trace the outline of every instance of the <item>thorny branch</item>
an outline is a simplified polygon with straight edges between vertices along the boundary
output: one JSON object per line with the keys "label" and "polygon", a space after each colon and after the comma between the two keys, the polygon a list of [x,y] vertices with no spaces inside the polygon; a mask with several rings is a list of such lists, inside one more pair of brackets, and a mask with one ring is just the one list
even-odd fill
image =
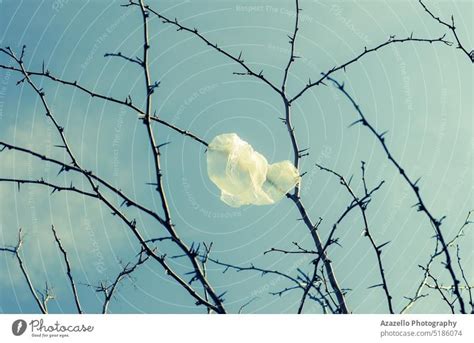
{"label": "thorny branch", "polygon": [[[248,271],[260,273],[261,277],[268,275],[274,275],[280,279],[284,279],[290,281],[293,285],[276,292],[270,290],[269,294],[279,296],[281,296],[285,293],[295,290],[301,290],[312,300],[321,305],[324,311],[330,310],[333,313],[338,313],[331,304],[331,292],[327,288],[323,291],[322,284],[316,284],[315,281],[309,282],[310,278],[302,270],[298,268],[299,275],[295,277],[285,272],[274,269],[269,269],[258,267],[252,263],[247,266],[241,266],[220,261],[220,260],[208,257],[208,261],[220,266],[224,267],[222,273],[225,273],[230,270],[234,270],[237,272],[244,272]],[[317,293],[319,295],[311,294],[310,289]]]}
{"label": "thorny branch", "polygon": [[[123,100],[114,97],[101,94],[90,89],[80,84],[76,81],[68,81],[55,76],[48,70],[43,70],[39,72],[25,70],[26,75],[33,76],[44,77],[52,81],[63,85],[72,87],[88,95],[92,98],[96,98],[100,99],[123,106],[135,112],[139,115],[138,119],[143,119],[145,112],[138,107],[133,103],[132,99],[129,95]],[[175,131],[196,141],[205,146],[207,146],[206,142],[193,133],[186,129],[182,129],[160,118],[150,115],[150,119]],[[0,64],[0,69],[9,70],[23,74],[22,69],[8,65]],[[18,83],[24,82],[22,78]]]}
{"label": "thorny branch", "polygon": [[130,262],[124,265],[122,269],[115,278],[112,282],[108,283],[105,281],[94,287],[97,293],[102,293],[104,297],[104,301],[102,307],[102,314],[108,313],[109,304],[113,298],[118,287],[121,281],[127,277],[131,277],[132,273],[140,266],[146,262],[150,257],[150,255],[146,253],[146,251],[142,249],[138,255],[139,256],[136,262],[132,263]]}
{"label": "thorny branch", "polygon": [[160,159],[160,147],[157,145],[153,129],[151,125],[152,97],[154,87],[151,80],[148,56],[150,45],[148,34],[148,29],[149,7],[144,4],[143,0],[139,0],[139,6],[142,14],[143,22],[143,33],[144,37],[143,44],[143,52],[142,65],[144,74],[146,90],[146,105],[145,114],[143,118],[143,122],[146,127],[150,145],[153,153],[156,177],[156,189],[161,199],[162,210],[165,216],[165,227],[180,249],[184,251],[192,264],[195,273],[195,277],[199,280],[203,287],[206,298],[208,294],[215,305],[218,313],[225,313],[225,311],[222,300],[216,293],[207,280],[197,258],[179,237],[174,229],[174,225],[171,220],[171,216],[169,207],[163,184],[163,174]]}
{"label": "thorny branch", "polygon": [[470,59],[473,64],[474,62],[474,50],[468,51],[463,45],[460,40],[456,31],[456,28],[454,20],[454,16],[451,16],[451,25],[447,22],[440,19],[440,17],[436,17],[427,7],[423,2],[422,0],[419,0],[419,2],[425,11],[435,20],[442,25],[443,25],[452,31],[454,37],[457,43],[457,48],[463,51],[464,54]]}
{"label": "thorny branch", "polygon": [[368,128],[368,129],[376,138],[382,147],[387,157],[397,170],[402,177],[412,190],[416,197],[418,202],[415,205],[418,211],[422,212],[427,216],[435,231],[436,239],[439,240],[441,246],[441,250],[445,257],[445,261],[444,266],[448,271],[453,282],[456,299],[459,302],[460,312],[464,314],[465,313],[465,307],[464,300],[459,289],[459,281],[454,270],[451,256],[441,228],[442,222],[445,217],[441,217],[440,219],[436,219],[428,209],[425,204],[421,196],[419,187],[417,184],[419,179],[414,182],[410,179],[406,172],[397,161],[389,150],[384,137],[385,133],[379,134],[373,126],[368,121],[358,105],[350,94],[346,90],[342,84],[331,78],[327,78],[334,83],[337,88],[351,103],[358,114],[358,116],[361,118],[352,124],[356,124],[359,123]]}
{"label": "thorny branch", "polygon": [[[384,141],[384,134],[379,135],[367,121],[357,105],[341,84],[330,77],[333,73],[342,70],[360,60],[364,56],[395,43],[415,42],[452,44],[442,36],[438,38],[415,38],[412,33],[409,37],[400,39],[393,35],[386,41],[372,48],[365,47],[363,52],[346,62],[327,71],[316,81],[311,81],[292,97],[288,96],[286,88],[292,65],[299,57],[296,53],[296,41],[299,28],[300,4],[295,0],[295,19],[293,31],[289,36],[290,53],[280,88],[263,74],[249,67],[242,57],[242,51],[237,57],[209,40],[195,28],[187,27],[176,19],[172,20],[145,4],[143,0],[136,0],[122,6],[136,6],[140,8],[143,21],[143,57],[127,57],[120,52],[104,54],[108,57],[119,57],[143,69],[146,89],[146,106],[144,110],[134,105],[130,96],[123,100],[95,92],[73,81],[67,81],[54,76],[44,68],[39,72],[27,71],[23,64],[25,49],[24,45],[18,58],[9,47],[0,51],[13,59],[19,66],[15,67],[0,64],[0,69],[10,70],[20,73],[23,77],[18,83],[27,82],[39,96],[48,117],[60,136],[64,148],[71,160],[70,164],[55,160],[28,149],[2,142],[0,148],[19,151],[56,165],[61,168],[59,173],[73,171],[82,175],[88,180],[93,192],[78,189],[71,184],[69,187],[56,185],[42,179],[32,180],[0,177],[0,181],[17,183],[19,189],[21,184],[37,184],[51,188],[53,193],[57,191],[69,191],[97,199],[104,204],[129,227],[140,243],[142,249],[138,261],[133,265],[127,264],[112,284],[96,289],[105,294],[104,313],[119,282],[150,257],[159,262],[166,272],[195,299],[197,305],[206,305],[208,312],[226,313],[223,304],[223,294],[218,296],[207,281],[206,265],[208,261],[225,266],[238,271],[252,270],[267,274],[274,274],[292,281],[297,284],[272,294],[280,295],[294,289],[302,289],[304,293],[298,313],[302,311],[306,296],[319,303],[325,312],[349,313],[345,298],[346,289],[341,288],[336,279],[331,262],[327,255],[327,247],[338,242],[334,237],[337,226],[350,211],[357,207],[362,211],[366,232],[376,252],[390,312],[394,313],[380,257],[382,245],[376,245],[369,231],[365,211],[373,192],[379,189],[382,183],[369,192],[366,185],[364,164],[361,169],[365,195],[359,199],[351,190],[349,184],[338,174],[354,199],[333,226],[324,245],[318,233],[318,224],[313,224],[300,197],[300,183],[287,197],[293,201],[310,233],[317,250],[303,248],[295,242],[296,250],[288,250],[272,248],[264,253],[303,254],[315,255],[312,278],[301,271],[299,276],[294,278],[284,273],[253,267],[240,267],[223,263],[209,257],[211,246],[205,246],[205,255],[199,255],[199,248],[189,247],[178,237],[173,225],[162,182],[162,172],[160,164],[160,144],[156,143],[155,136],[151,123],[156,122],[207,147],[207,142],[188,130],[180,128],[162,119],[152,111],[152,95],[161,83],[152,81],[148,59],[150,44],[148,36],[148,22],[150,14],[155,14],[163,23],[175,26],[177,30],[190,33],[222,55],[238,64],[245,71],[233,73],[239,75],[248,75],[259,79],[281,97],[285,111],[285,117],[281,118],[288,131],[293,149],[294,164],[298,169],[301,158],[308,155],[307,150],[299,148],[291,115],[291,105],[308,90],[329,80],[335,83],[355,107],[361,118],[358,122],[368,127],[377,137],[388,157],[411,187],[418,199],[417,208],[428,216],[436,232],[436,248],[427,265],[421,268],[425,271],[425,276],[416,293],[402,312],[408,309],[419,299],[426,296],[420,293],[428,278],[432,279],[443,297],[442,287],[430,272],[429,267],[436,257],[443,254],[446,260],[445,265],[453,281],[452,289],[463,313],[465,308],[460,292],[461,287],[454,271],[448,249],[463,233],[463,227],[455,238],[446,244],[440,228],[443,218],[436,220],[424,205],[416,182],[412,182],[391,155]],[[66,140],[63,127],[58,124],[46,102],[45,93],[32,82],[31,76],[40,76],[57,83],[75,88],[90,96],[123,106],[137,113],[146,128],[155,163],[156,181],[155,185],[160,196],[164,218],[152,210],[133,200],[107,181],[80,167]],[[151,216],[164,226],[170,236],[144,240],[138,230],[135,218],[131,220],[99,191],[99,184],[118,196],[127,207],[133,207]],[[166,261],[166,255],[158,255],[155,248],[147,244],[170,240],[182,250],[193,266],[192,279],[188,283],[171,269]],[[20,230],[18,246],[14,248],[0,248],[15,255],[35,300],[43,313],[47,312],[47,303],[52,297],[48,284],[40,299],[33,287],[18,252],[22,243]],[[460,49],[474,62],[474,53],[466,50],[459,40],[452,16],[450,24],[437,17],[419,0],[423,8],[432,18],[452,31]],[[81,311],[67,256],[53,227],[56,243],[63,254],[77,309]],[[462,267],[458,249],[457,260],[463,279],[469,292],[470,304],[473,308],[471,290]],[[198,280],[203,286],[203,297],[191,287],[192,282]],[[318,275],[318,264],[321,260],[323,265]],[[311,295],[310,290],[315,291],[320,296]],[[253,299],[241,307],[239,312],[250,303]],[[455,307],[446,299],[453,312]],[[333,290],[328,290],[328,283]]]}
{"label": "thorny branch", "polygon": [[[364,202],[360,200],[358,196],[354,192],[344,177],[340,174],[328,168],[324,167],[320,165],[317,165],[320,169],[328,172],[338,177],[340,181],[341,185],[343,185],[350,194],[356,204],[359,208],[364,222],[364,236],[368,237],[370,241],[372,247],[376,255],[379,271],[382,283],[371,287],[372,288],[381,286],[384,290],[387,303],[390,314],[394,314],[392,302],[392,297],[390,294],[382,261],[382,248],[386,246],[390,242],[386,242],[381,244],[376,244],[376,243],[370,230],[369,227],[366,211],[367,206],[370,201],[370,198]],[[365,171],[364,162],[362,162],[362,178],[365,192],[364,196],[367,197],[368,193],[367,187],[365,183]]]}
{"label": "thorny branch", "polygon": [[76,307],[79,314],[83,314],[81,307],[78,294],[77,291],[75,282],[73,277],[71,268],[67,253],[62,244],[60,238],[59,238],[55,229],[53,225],[51,228],[56,242],[63,256],[64,261],[66,265],[66,271],[71,287]]}
{"label": "thorny branch", "polygon": [[[424,272],[422,279],[417,288],[413,297],[404,297],[409,301],[400,312],[401,314],[405,313],[411,309],[415,304],[419,300],[428,296],[426,293],[422,293],[425,286],[429,288],[436,288],[431,286],[427,283],[428,281],[428,273],[433,263],[443,252],[442,250],[439,250],[439,240],[436,240],[433,254],[431,254],[427,263],[421,268]],[[464,232],[467,226],[473,223],[470,219],[471,215],[474,211],[469,211],[463,224],[459,229],[457,233],[447,244],[448,248],[453,246],[460,238],[464,236]],[[459,266],[463,274],[463,267],[459,265]],[[471,295],[470,296],[470,301],[472,307]],[[449,287],[452,291],[453,286]],[[459,264],[459,258],[458,261]]]}
{"label": "thorny branch", "polygon": [[330,76],[337,71],[344,70],[349,66],[360,60],[363,57],[370,53],[375,52],[383,48],[392,44],[399,43],[413,42],[436,43],[442,43],[446,45],[451,46],[452,42],[445,40],[445,34],[437,38],[414,38],[413,33],[409,36],[401,39],[395,38],[397,36],[389,36],[388,40],[372,48],[364,47],[364,51],[352,59],[338,66],[335,66],[322,74],[322,75],[317,81],[313,81],[309,80],[306,86],[289,100],[290,104],[294,102],[310,89],[316,86],[323,84],[325,80],[329,79]]}
{"label": "thorny branch", "polygon": [[[21,82],[26,81],[40,97],[42,104],[46,111],[46,115],[50,119],[60,136],[63,144],[62,146],[66,151],[71,160],[71,164],[86,178],[94,192],[95,193],[91,193],[79,190],[72,186],[70,188],[53,185],[41,179],[35,180],[0,179],[0,181],[6,181],[15,182],[19,185],[22,183],[33,183],[45,185],[53,188],[53,192],[59,190],[71,190],[88,196],[95,197],[112,210],[112,213],[120,218],[131,230],[142,246],[152,258],[156,260],[164,269],[167,275],[169,275],[176,281],[195,299],[197,305],[203,305],[219,312],[222,310],[207,301],[200,295],[167,264],[165,255],[157,255],[153,249],[149,247],[138,230],[135,218],[131,220],[105,197],[99,189],[99,187],[94,181],[89,172],[80,167],[69,146],[64,133],[64,128],[60,126],[54,117],[46,101],[45,92],[41,89],[37,88],[24,68],[23,61],[25,50],[24,45],[19,59],[8,46],[6,49],[0,48],[0,52],[4,53],[11,57],[18,65],[24,76]],[[181,242],[177,236],[172,236],[179,247],[189,252],[183,242]]]}
{"label": "thorny branch", "polygon": [[20,255],[20,251],[22,247],[23,243],[22,229],[20,227],[18,234],[18,240],[16,246],[12,247],[0,247],[0,251],[12,253],[15,257],[19,265],[21,271],[25,279],[29,289],[36,303],[42,314],[48,314],[47,305],[47,301],[51,299],[51,295],[49,292],[49,288],[47,285],[44,294],[41,294],[41,300],[31,281],[30,277],[24,265],[22,257]]}

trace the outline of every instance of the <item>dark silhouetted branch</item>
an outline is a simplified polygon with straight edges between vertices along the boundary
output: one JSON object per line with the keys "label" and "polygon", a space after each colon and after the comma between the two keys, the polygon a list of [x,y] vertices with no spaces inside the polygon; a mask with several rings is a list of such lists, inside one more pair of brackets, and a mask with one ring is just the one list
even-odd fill
{"label": "dark silhouetted branch", "polygon": [[104,57],[117,57],[125,60],[129,62],[137,64],[141,67],[143,66],[143,62],[140,58],[136,57],[135,58],[131,58],[122,54],[121,52],[116,52],[118,53],[108,53],[104,54]]}
{"label": "dark silhouetted branch", "polygon": [[102,314],[108,313],[108,309],[111,301],[114,296],[121,281],[127,277],[131,278],[132,273],[140,266],[148,260],[150,256],[143,249],[139,254],[138,260],[133,263],[130,262],[124,265],[122,269],[113,281],[109,283],[105,282],[101,282],[99,285],[94,287],[96,291],[104,295],[104,301],[102,307]]}
{"label": "dark silhouetted branch", "polygon": [[471,63],[474,63],[474,50],[468,51],[463,45],[460,40],[456,31],[456,28],[454,20],[454,16],[451,16],[451,24],[447,23],[447,22],[440,19],[440,17],[436,17],[427,7],[423,2],[422,0],[419,0],[419,2],[425,11],[435,20],[442,25],[446,26],[449,30],[451,30],[455,39],[457,43],[457,48],[463,51],[464,54],[470,59]]}
{"label": "dark silhouetted branch", "polygon": [[148,31],[148,21],[151,10],[148,5],[145,5],[143,0],[139,0],[136,4],[140,7],[143,23],[143,53],[142,64],[146,89],[146,104],[143,122],[146,127],[149,141],[153,154],[156,182],[156,189],[160,196],[162,209],[165,217],[165,226],[170,235],[174,238],[178,246],[188,257],[192,265],[195,272],[195,276],[202,285],[206,294],[211,298],[214,303],[218,313],[226,313],[221,297],[219,297],[207,280],[199,263],[196,257],[186,245],[178,236],[174,228],[167,199],[163,185],[163,174],[160,159],[160,149],[156,142],[151,122],[153,84],[151,80],[149,62],[148,56],[150,47]]}
{"label": "dark silhouetted branch", "polygon": [[263,71],[257,72],[251,69],[245,62],[241,54],[237,57],[226,51],[218,46],[217,44],[210,41],[195,28],[190,28],[183,25],[176,19],[173,20],[163,15],[163,14],[147,5],[143,6],[142,2],[130,1],[126,6],[139,6],[152,13],[158,17],[163,23],[172,25],[176,27],[178,31],[182,31],[187,32],[193,35],[198,38],[210,47],[221,54],[232,60],[241,66],[245,71],[245,73],[234,73],[240,75],[247,75],[252,76],[260,80],[266,84],[276,92],[281,95],[281,91],[271,82],[263,75]]}
{"label": "dark silhouetted branch", "polygon": [[445,44],[449,46],[452,45],[452,42],[445,40],[445,35],[438,38],[414,38],[413,34],[408,37],[402,39],[398,39],[394,38],[396,36],[390,36],[388,40],[374,47],[369,49],[366,46],[361,53],[352,59],[338,66],[335,66],[329,70],[322,74],[320,78],[314,82],[310,80],[304,88],[289,100],[290,105],[292,103],[302,96],[305,92],[314,87],[324,83],[334,72],[341,70],[345,70],[349,66],[360,60],[360,59],[366,55],[376,51],[392,44],[410,42],[437,43],[441,43]]}
{"label": "dark silhouetted branch", "polygon": [[[91,97],[101,99],[113,103],[124,106],[137,113],[141,117],[145,114],[143,110],[134,105],[129,95],[124,101],[110,96],[107,96],[91,90],[75,81],[68,81],[52,75],[49,71],[45,71],[37,72],[26,70],[26,74],[29,76],[37,76],[44,77],[54,82],[64,85],[72,87],[85,93]],[[150,119],[167,127],[200,143],[207,146],[207,143],[196,135],[192,133],[188,130],[182,129],[162,119],[152,116],[151,115]],[[0,69],[15,71],[23,74],[22,69],[7,65],[0,64]],[[6,53],[6,50],[0,48],[0,51]]]}
{"label": "dark silhouetted branch", "polygon": [[79,314],[83,314],[81,307],[74,279],[72,275],[72,272],[69,260],[66,251],[62,245],[60,238],[59,238],[55,229],[54,226],[51,226],[52,231],[56,242],[63,256],[63,257],[67,270],[66,270],[69,281],[73,294],[76,307]]}
{"label": "dark silhouetted branch", "polygon": [[0,247],[0,251],[12,253],[15,257],[19,265],[21,271],[24,277],[30,291],[36,303],[42,314],[48,314],[47,305],[47,301],[51,300],[51,295],[49,292],[49,287],[47,286],[44,294],[40,294],[42,299],[41,300],[32,284],[30,277],[25,267],[22,259],[20,255],[20,251],[22,247],[23,243],[22,229],[20,227],[18,234],[18,240],[16,246],[12,247]]}
{"label": "dark silhouetted branch", "polygon": [[437,219],[433,216],[426,206],[421,196],[419,186],[408,177],[406,172],[395,159],[387,146],[383,135],[379,134],[376,130],[368,121],[358,105],[349,93],[345,90],[344,85],[331,78],[327,78],[335,84],[337,88],[350,102],[360,117],[359,121],[363,126],[368,128],[371,133],[376,137],[383,149],[387,157],[396,168],[402,177],[412,190],[416,197],[418,202],[416,205],[418,211],[425,213],[434,228],[436,234],[436,238],[440,241],[442,251],[445,257],[445,267],[448,271],[453,282],[455,295],[460,307],[460,312],[464,314],[465,312],[465,306],[464,301],[459,289],[459,281],[454,270],[450,253],[443,234],[441,228],[442,221],[444,217]]}
{"label": "dark silhouetted branch", "polygon": [[299,18],[301,10],[299,6],[299,0],[295,0],[295,23],[293,32],[292,36],[288,36],[290,45],[290,56],[287,64],[284,71],[284,75],[281,88],[282,89],[282,93],[285,94],[285,90],[288,77],[290,69],[293,63],[298,56],[295,55],[295,43],[297,35],[299,28]]}
{"label": "dark silhouetted branch", "polygon": [[[382,249],[387,243],[377,245],[369,228],[369,226],[366,212],[367,202],[362,202],[356,195],[352,189],[349,184],[342,175],[330,169],[317,164],[320,169],[328,172],[338,177],[341,183],[346,189],[350,194],[356,204],[359,208],[364,222],[364,235],[368,238],[373,249],[376,255],[380,276],[382,280],[381,286],[384,290],[385,295],[388,307],[391,314],[395,314],[394,313],[392,302],[392,297],[390,294],[382,261]],[[367,197],[368,193],[367,188],[365,184],[365,173],[364,162],[362,162],[362,171],[365,194],[364,196]]]}
{"label": "dark silhouetted branch", "polygon": [[453,304],[456,300],[456,299],[451,302],[452,301],[449,301],[444,293],[443,289],[439,286],[438,280],[432,275],[429,269],[425,269],[425,267],[421,265],[418,266],[426,273],[427,277],[433,281],[434,282],[434,286],[433,288],[437,290],[441,296],[443,300],[449,307],[452,314],[455,314],[455,310]]}

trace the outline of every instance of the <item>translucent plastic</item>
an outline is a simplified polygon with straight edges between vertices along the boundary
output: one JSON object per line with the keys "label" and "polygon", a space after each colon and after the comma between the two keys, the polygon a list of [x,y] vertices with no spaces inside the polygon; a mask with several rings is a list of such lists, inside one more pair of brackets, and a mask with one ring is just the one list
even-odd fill
{"label": "translucent plastic", "polygon": [[221,191],[221,200],[228,205],[234,207],[239,207],[243,205],[267,205],[272,204],[279,200],[301,180],[298,171],[290,161],[284,161],[269,165],[265,157],[253,149],[251,145],[244,141],[235,133],[217,135],[208,146],[207,157],[207,166],[209,178]]}

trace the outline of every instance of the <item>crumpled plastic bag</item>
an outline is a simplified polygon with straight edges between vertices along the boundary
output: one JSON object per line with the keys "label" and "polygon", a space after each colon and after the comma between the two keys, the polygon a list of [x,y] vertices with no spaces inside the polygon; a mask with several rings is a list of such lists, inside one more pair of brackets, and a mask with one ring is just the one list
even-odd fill
{"label": "crumpled plastic bag", "polygon": [[301,180],[298,171],[290,161],[284,161],[269,165],[265,157],[253,149],[251,145],[243,140],[235,133],[227,133],[216,136],[208,146],[207,157],[207,167],[209,179],[221,190],[221,201],[232,207],[239,207],[243,205],[268,205],[280,200]]}

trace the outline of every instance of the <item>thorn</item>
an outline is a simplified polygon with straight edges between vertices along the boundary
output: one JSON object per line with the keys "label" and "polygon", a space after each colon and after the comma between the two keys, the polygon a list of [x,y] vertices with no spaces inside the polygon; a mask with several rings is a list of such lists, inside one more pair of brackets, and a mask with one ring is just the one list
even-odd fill
{"label": "thorn", "polygon": [[159,149],[171,143],[171,141],[169,141],[158,145],[157,148],[158,149]]}
{"label": "thorn", "polygon": [[[350,185],[353,178],[353,176],[352,174],[348,182],[348,185]],[[341,182],[342,184],[342,179]]]}
{"label": "thorn", "polygon": [[377,250],[381,250],[384,246],[388,245],[391,241],[388,241],[376,247]]}
{"label": "thorn", "polygon": [[348,128],[350,128],[355,125],[363,121],[362,119],[359,119],[355,121],[348,126]]}

